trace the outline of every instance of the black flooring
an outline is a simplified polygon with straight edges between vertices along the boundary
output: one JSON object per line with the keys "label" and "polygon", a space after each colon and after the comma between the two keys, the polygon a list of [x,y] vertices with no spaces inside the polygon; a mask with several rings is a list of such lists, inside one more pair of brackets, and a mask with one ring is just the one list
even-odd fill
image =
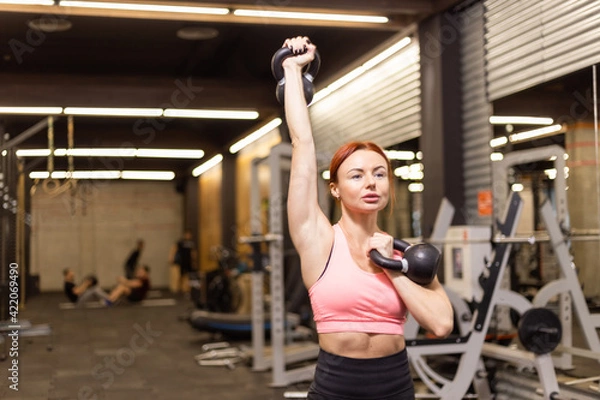
{"label": "black flooring", "polygon": [[[14,342],[8,341],[9,352],[6,359],[0,362],[0,400],[121,400],[180,400],[195,399],[210,400],[283,399],[285,391],[306,391],[308,382],[295,384],[287,388],[271,388],[271,372],[253,372],[248,364],[240,363],[235,368],[199,366],[193,356],[202,352],[202,345],[224,339],[210,333],[194,330],[183,318],[192,308],[191,301],[175,297],[175,304],[168,306],[146,306],[123,304],[108,308],[62,309],[58,306],[66,301],[62,293],[45,293],[31,298],[17,316],[20,321],[28,320],[35,324],[50,324],[53,329],[53,336],[27,337],[23,334],[17,339],[18,355],[9,351]],[[575,357],[577,368],[569,373],[568,379],[600,375],[600,364],[595,360]],[[229,340],[234,346],[249,345],[249,340]],[[582,344],[580,332],[574,331],[575,344]],[[163,299],[171,296],[167,293],[159,293]],[[453,369],[457,365],[451,362]]]}
{"label": "black flooring", "polygon": [[[282,399],[286,389],[269,387],[271,372],[253,372],[246,364],[238,364],[236,368],[199,366],[193,357],[202,351],[202,345],[222,339],[211,334],[195,330],[180,318],[192,307],[189,301],[178,298],[175,306],[161,306],[147,307],[125,304],[100,309],[60,309],[59,304],[66,302],[63,294],[41,294],[30,299],[18,317],[21,321],[28,320],[34,324],[49,323],[53,329],[52,337],[20,337],[18,343],[18,356],[9,354],[0,364],[0,399],[38,400],[105,399],[115,400],[126,399],[140,400],[193,399],[213,400],[242,399]],[[18,361],[18,372],[9,371],[14,360]],[[9,380],[14,374],[18,379],[18,387],[15,379]]]}

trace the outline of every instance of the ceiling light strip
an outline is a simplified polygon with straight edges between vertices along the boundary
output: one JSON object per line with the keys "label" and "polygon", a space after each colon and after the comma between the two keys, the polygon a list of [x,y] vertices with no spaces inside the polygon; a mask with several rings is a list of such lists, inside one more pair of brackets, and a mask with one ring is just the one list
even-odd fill
{"label": "ceiling light strip", "polygon": [[101,108],[79,107],[67,107],[63,110],[65,115],[101,116],[111,116],[134,117],[160,117],[163,113],[163,109],[159,108]]}
{"label": "ceiling light strip", "polygon": [[[147,158],[191,159],[200,159],[204,157],[204,151],[199,149],[158,149],[146,148],[142,149],[130,148],[74,148],[70,149],[62,148],[58,148],[54,150],[53,155],[57,157],[71,156],[76,157],[98,157]],[[20,149],[16,151],[17,157],[46,157],[50,155],[50,149]]]}
{"label": "ceiling light strip", "polygon": [[505,145],[508,143],[508,139],[506,136],[503,136],[499,137],[491,139],[489,143],[491,148],[497,148]]}
{"label": "ceiling light strip", "polygon": [[218,119],[236,119],[253,120],[259,118],[259,113],[255,111],[229,110],[192,109],[165,109],[163,115],[166,117],[191,118]]}
{"label": "ceiling light strip", "polygon": [[563,126],[559,124],[555,124],[547,127],[516,133],[509,136],[509,142],[514,143],[525,141],[544,136],[556,134],[564,131]]}
{"label": "ceiling light strip", "polygon": [[67,115],[94,116],[145,117],[163,117],[190,118],[219,119],[238,120],[254,120],[259,117],[259,113],[254,110],[230,110],[208,109],[171,109],[151,108],[127,108],[87,107],[16,107],[6,106],[0,108],[0,114],[54,115],[63,114]]}
{"label": "ceiling light strip", "polygon": [[100,2],[98,1],[72,1],[62,0],[59,4],[64,7],[87,8],[132,11],[171,13],[196,14],[215,15],[226,15],[230,12],[228,8],[210,7],[184,6],[174,5],[151,4],[133,3]]}
{"label": "ceiling light strip", "polygon": [[203,150],[185,149],[137,149],[135,156],[139,158],[165,158],[188,159],[200,159],[204,157],[205,153]]}
{"label": "ceiling light strip", "polygon": [[54,6],[56,1],[52,0],[0,0],[0,4],[19,5],[45,6]]}
{"label": "ceiling light strip", "polygon": [[30,172],[29,177],[32,179],[46,179],[50,177],[53,179],[80,179],[84,180],[89,179],[100,179],[104,180],[115,179],[138,180],[160,180],[167,181],[175,179],[175,173],[172,171],[147,171],[125,170],[121,171],[115,170],[81,170],[79,171],[53,171],[51,175],[48,171],[34,171]]}
{"label": "ceiling light strip", "polygon": [[63,112],[63,107],[0,107],[0,114],[17,114],[40,115],[57,115]]}
{"label": "ceiling light strip", "polygon": [[275,118],[257,130],[232,145],[229,149],[230,153],[234,154],[238,152],[250,144],[254,142],[281,125],[283,121],[279,118]]}
{"label": "ceiling light strip", "polygon": [[213,157],[194,169],[191,174],[195,177],[197,177],[206,172],[215,166],[222,162],[223,158],[222,154],[218,154]]}
{"label": "ceiling light strip", "polygon": [[175,177],[175,173],[171,171],[141,171],[129,170],[125,170],[121,172],[121,179],[132,180],[173,180]]}
{"label": "ceiling light strip", "polygon": [[499,125],[507,124],[518,125],[552,125],[554,121],[552,118],[546,117],[515,116],[490,116],[489,119],[490,124]]}
{"label": "ceiling light strip", "polygon": [[242,9],[236,9],[233,14],[236,16],[262,18],[291,19],[325,21],[342,22],[364,23],[383,24],[389,22],[389,18],[382,16],[364,15],[342,14],[321,13],[295,12],[262,10]]}
{"label": "ceiling light strip", "polygon": [[403,160],[408,161],[413,160],[417,157],[413,151],[397,150],[384,150],[384,152],[389,160]]}

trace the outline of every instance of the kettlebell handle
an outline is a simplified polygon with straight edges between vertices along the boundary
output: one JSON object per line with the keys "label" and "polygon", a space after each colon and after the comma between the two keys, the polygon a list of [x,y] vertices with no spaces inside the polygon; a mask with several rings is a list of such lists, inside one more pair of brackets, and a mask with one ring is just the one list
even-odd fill
{"label": "kettlebell handle", "polygon": [[[407,272],[408,266],[406,261],[388,258],[383,256],[377,250],[373,249],[370,251],[370,255],[376,264],[383,268],[398,271],[405,273]],[[401,239],[393,238],[393,248],[403,253],[411,246],[411,244]]]}
{"label": "kettlebell handle", "polygon": [[[284,73],[282,64],[285,59],[289,57],[296,56],[289,47],[282,47],[275,52],[272,58],[271,63],[271,70],[273,75],[278,82],[284,79]],[[321,61],[319,52],[315,50],[313,61],[309,64],[307,69],[303,76],[307,77],[311,82],[316,76],[320,68]]]}
{"label": "kettlebell handle", "polygon": [[438,250],[432,244],[423,243],[412,245],[405,241],[398,239],[394,239],[393,244],[394,249],[401,251],[405,254],[402,259],[398,260],[385,257],[375,249],[372,249],[369,254],[373,262],[382,268],[396,271],[404,273],[407,277],[416,283],[422,285],[427,285],[431,283],[436,276],[441,256]]}

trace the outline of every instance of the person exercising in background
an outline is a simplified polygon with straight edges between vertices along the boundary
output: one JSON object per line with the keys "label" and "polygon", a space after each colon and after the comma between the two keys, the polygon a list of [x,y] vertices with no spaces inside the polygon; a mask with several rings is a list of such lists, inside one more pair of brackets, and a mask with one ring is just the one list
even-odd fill
{"label": "person exercising in background", "polygon": [[196,267],[196,263],[197,255],[195,242],[193,240],[192,234],[190,230],[185,230],[183,237],[171,248],[170,257],[170,262],[179,266],[180,274],[178,282],[178,291],[185,293],[189,293],[189,275]]}
{"label": "person exercising in background", "polygon": [[111,291],[106,301],[106,305],[111,306],[124,296],[131,302],[138,302],[144,300],[150,288],[149,267],[145,265],[137,268],[133,279],[128,279],[122,276],[119,277],[117,286]]}
{"label": "person exercising in background", "polygon": [[143,250],[144,246],[144,240],[138,239],[136,243],[136,247],[130,254],[125,263],[124,269],[125,271],[125,277],[128,279],[134,279],[135,271],[138,265],[139,259]]}
{"label": "person exercising in background", "polygon": [[63,271],[64,285],[64,293],[70,301],[80,307],[84,303],[93,300],[104,300],[108,299],[108,294],[98,287],[96,277],[92,275],[87,276],[79,285],[75,285],[75,276],[73,271],[69,268],[65,268]]}
{"label": "person exercising in background", "polygon": [[309,400],[336,399],[363,399],[396,400],[414,399],[414,387],[410,373],[403,332],[408,311],[424,329],[439,337],[446,337],[453,329],[453,312],[451,304],[437,277],[427,286],[419,286],[401,272],[381,269],[370,260],[369,251],[376,248],[384,257],[393,257],[393,238],[377,227],[378,214],[393,197],[391,165],[382,149],[372,142],[354,142],[343,145],[333,156],[330,168],[330,191],[341,207],[341,217],[333,226],[319,207],[317,192],[318,175],[314,140],[302,82],[303,68],[313,60],[316,47],[306,36],[286,39],[282,47],[289,47],[294,54],[283,61],[285,80],[285,113],[293,147],[287,209],[290,235],[301,259],[302,278],[309,292],[320,348],[314,378],[308,393]]}

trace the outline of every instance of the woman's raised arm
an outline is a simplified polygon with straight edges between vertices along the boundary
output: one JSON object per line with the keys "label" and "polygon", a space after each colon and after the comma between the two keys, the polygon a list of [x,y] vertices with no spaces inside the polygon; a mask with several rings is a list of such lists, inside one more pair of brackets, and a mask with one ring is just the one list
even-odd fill
{"label": "woman's raised arm", "polygon": [[304,96],[302,76],[302,69],[313,60],[316,48],[305,36],[285,40],[284,46],[290,47],[295,54],[282,62],[285,77],[284,102],[285,112],[293,149],[287,207],[288,211],[288,224],[291,237],[296,249],[301,257],[303,278],[307,287],[315,282],[323,268],[333,241],[333,231],[329,222],[318,205],[317,181],[318,176],[315,147],[307,105]]}

